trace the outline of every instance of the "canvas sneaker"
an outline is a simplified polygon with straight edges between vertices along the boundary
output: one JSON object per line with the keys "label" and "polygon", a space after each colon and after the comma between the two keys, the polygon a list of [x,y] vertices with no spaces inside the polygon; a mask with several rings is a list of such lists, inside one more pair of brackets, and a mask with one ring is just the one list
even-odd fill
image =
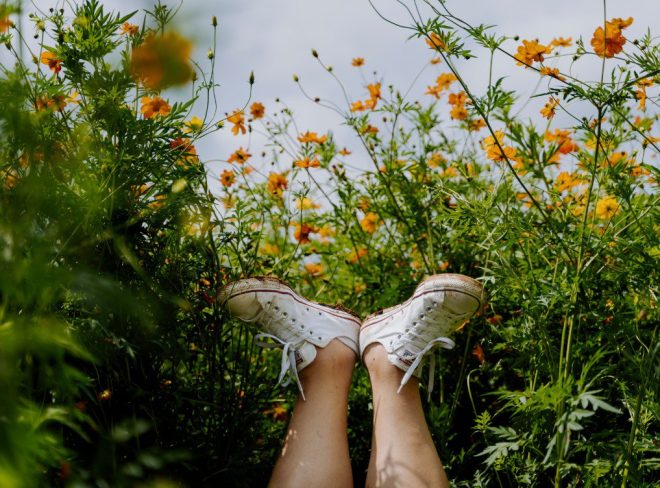
{"label": "canvas sneaker", "polygon": [[[361,324],[360,318],[346,309],[324,305],[306,299],[295,292],[285,283],[276,278],[268,277],[253,277],[226,284],[218,293],[219,303],[228,310],[231,315],[245,322],[257,324],[263,332],[254,336],[258,345],[269,348],[283,347],[281,370],[277,384],[281,384],[287,374],[286,386],[294,377],[304,400],[304,393],[297,373],[313,362],[317,355],[316,347],[324,348],[335,338],[350,348],[359,356],[358,338]],[[270,338],[275,343],[265,341]]]}
{"label": "canvas sneaker", "polygon": [[[459,274],[444,274],[429,276],[419,284],[410,298],[401,304],[378,312],[367,317],[362,326],[359,339],[361,358],[368,345],[375,343],[381,343],[388,353],[388,358],[391,363],[405,372],[398,391],[407,383],[412,375],[419,377],[423,358],[435,347],[450,349],[454,347],[454,343],[449,337],[459,326],[481,309],[485,299],[483,287],[477,280]],[[432,390],[435,365],[435,355],[430,354],[429,394]]]}

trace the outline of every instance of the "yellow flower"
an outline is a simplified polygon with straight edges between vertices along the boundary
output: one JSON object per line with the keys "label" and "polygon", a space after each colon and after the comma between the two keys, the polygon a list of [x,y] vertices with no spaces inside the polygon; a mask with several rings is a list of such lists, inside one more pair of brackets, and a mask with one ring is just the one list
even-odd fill
{"label": "yellow flower", "polygon": [[265,113],[265,108],[263,104],[259,102],[254,102],[250,107],[250,113],[254,121],[263,118]]}
{"label": "yellow flower", "polygon": [[193,116],[189,121],[185,122],[185,126],[186,128],[185,132],[198,132],[202,130],[203,126],[203,120],[196,116]]}
{"label": "yellow flower", "polygon": [[372,212],[368,212],[364,217],[364,218],[360,220],[360,225],[363,230],[368,233],[374,233],[379,225],[380,220],[377,214]]}
{"label": "yellow flower", "polygon": [[517,62],[516,65],[524,65],[526,69],[536,61],[539,62],[545,61],[543,55],[551,53],[551,46],[548,46],[541,44],[536,40],[529,41],[527,40],[523,40],[521,45],[517,48],[517,52],[514,56]]}
{"label": "yellow flower", "polygon": [[235,162],[239,164],[243,164],[249,160],[252,155],[246,151],[241,147],[237,150],[231,154],[227,162],[231,163]]}
{"label": "yellow flower", "polygon": [[220,177],[220,181],[222,185],[226,187],[230,187],[234,184],[235,180],[235,174],[233,170],[224,170],[221,175]]}
{"label": "yellow flower", "polygon": [[545,105],[540,111],[541,115],[545,118],[549,120],[553,118],[556,112],[556,108],[560,102],[552,97],[550,97],[548,102]]}
{"label": "yellow flower", "polygon": [[445,90],[449,89],[450,85],[457,80],[456,76],[450,72],[445,73],[441,73],[436,79],[436,84],[440,90]]}
{"label": "yellow flower", "polygon": [[357,67],[363,66],[364,64],[364,58],[360,57],[355,57],[357,58],[353,58],[352,62],[352,66]]}
{"label": "yellow flower", "polygon": [[161,97],[143,97],[141,100],[141,112],[145,119],[150,119],[156,116],[165,116],[169,114],[171,110],[171,106]]}
{"label": "yellow flower", "polygon": [[238,133],[245,134],[247,130],[245,126],[245,119],[243,111],[238,109],[231,114],[227,116],[227,121],[233,124],[232,131],[233,135],[238,135]]}
{"label": "yellow flower", "polygon": [[270,173],[268,177],[268,181],[267,188],[270,193],[278,197],[282,196],[284,190],[288,189],[288,181],[286,177],[282,174],[276,173]]}
{"label": "yellow flower", "polygon": [[264,243],[261,248],[261,252],[262,254],[271,255],[275,255],[279,253],[279,248],[277,245],[269,243]]}
{"label": "yellow flower", "polygon": [[627,27],[633,22],[633,18],[629,17],[626,21],[616,18],[605,22],[605,28],[599,26],[594,32],[591,40],[591,44],[596,54],[601,57],[611,58],[622,51],[627,39],[622,35],[621,30]]}
{"label": "yellow flower", "polygon": [[299,210],[317,209],[321,206],[313,202],[310,198],[306,197],[300,197],[296,199],[296,208]]}
{"label": "yellow flower", "polygon": [[131,73],[147,88],[157,90],[172,86],[186,83],[191,80],[193,72],[190,57],[192,50],[192,43],[175,32],[171,32],[161,35],[149,34],[141,45],[133,48],[131,56],[130,67]]}
{"label": "yellow flower", "polygon": [[41,59],[40,60],[42,64],[48,65],[49,69],[55,73],[59,73],[62,68],[61,66],[62,60],[58,58],[56,54],[52,52],[48,51],[44,51],[41,55]]}
{"label": "yellow flower", "polygon": [[326,237],[325,238],[334,236],[335,235],[335,231],[330,225],[326,224],[325,224],[318,230],[318,234],[322,237]]}
{"label": "yellow flower", "polygon": [[318,276],[322,274],[324,270],[323,264],[321,263],[306,263],[304,266],[305,270],[311,275],[314,276]]}
{"label": "yellow flower", "polygon": [[620,206],[617,200],[613,197],[608,196],[600,200],[599,201],[596,206],[596,214],[600,219],[609,220],[619,212]]}
{"label": "yellow flower", "polygon": [[438,57],[435,57],[431,59],[430,62],[431,65],[436,65],[441,63],[442,62],[442,58]]}
{"label": "yellow flower", "polygon": [[322,144],[327,141],[327,135],[318,136],[315,132],[308,131],[298,136],[298,141],[302,143],[311,143]]}
{"label": "yellow flower", "polygon": [[346,156],[351,154],[351,151],[346,148],[343,148],[337,153],[343,156]]}

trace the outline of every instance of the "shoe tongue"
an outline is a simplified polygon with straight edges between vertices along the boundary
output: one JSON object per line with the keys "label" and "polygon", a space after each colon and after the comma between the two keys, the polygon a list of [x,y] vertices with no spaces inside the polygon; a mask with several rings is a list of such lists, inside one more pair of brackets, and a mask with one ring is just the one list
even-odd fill
{"label": "shoe tongue", "polygon": [[300,371],[310,364],[316,358],[317,352],[316,347],[312,344],[308,342],[303,342],[301,346],[295,352],[295,357],[297,370]]}

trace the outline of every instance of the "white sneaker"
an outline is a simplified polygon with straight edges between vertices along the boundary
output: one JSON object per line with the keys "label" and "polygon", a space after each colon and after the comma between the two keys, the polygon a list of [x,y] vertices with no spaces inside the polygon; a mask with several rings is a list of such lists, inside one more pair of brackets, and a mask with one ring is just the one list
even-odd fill
{"label": "white sneaker", "polygon": [[[357,316],[347,310],[324,305],[307,300],[296,293],[286,284],[276,278],[268,277],[253,277],[226,284],[218,293],[219,303],[228,309],[231,315],[244,321],[258,324],[264,332],[256,335],[257,344],[263,347],[283,347],[281,370],[278,385],[289,372],[289,377],[283,385],[287,386],[293,376],[296,381],[304,400],[304,393],[297,373],[315,360],[317,352],[315,346],[323,348],[336,338],[359,355],[358,339],[361,321]],[[265,338],[273,339],[277,344],[260,341]]]}
{"label": "white sneaker", "polygon": [[[398,392],[409,380],[412,375],[419,377],[423,357],[433,349],[436,345],[447,349],[453,348],[455,344],[449,337],[461,324],[481,309],[485,299],[482,285],[477,281],[467,276],[456,274],[444,274],[429,276],[419,284],[410,298],[401,304],[378,312],[367,317],[362,326],[359,339],[361,358],[368,346],[373,343],[381,343],[388,353],[388,358],[391,363],[406,372],[402,379]],[[429,377],[429,394],[432,390],[435,365],[435,356],[431,353],[431,371]]]}

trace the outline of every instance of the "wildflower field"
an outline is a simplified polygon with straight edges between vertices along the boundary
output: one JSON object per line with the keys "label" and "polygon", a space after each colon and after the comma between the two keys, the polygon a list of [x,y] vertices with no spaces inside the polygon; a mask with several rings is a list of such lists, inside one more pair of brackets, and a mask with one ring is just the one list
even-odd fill
{"label": "wildflower field", "polygon": [[[354,136],[340,141],[333,127],[314,132],[296,123],[295,107],[250,97],[228,101],[232,109],[218,109],[214,46],[205,59],[192,59],[193,43],[173,27],[176,10],[160,3],[147,11],[113,12],[97,0],[77,0],[27,15],[16,1],[0,1],[0,41],[12,60],[0,67],[0,488],[265,486],[278,454],[297,390],[276,386],[281,351],[256,347],[251,327],[229,317],[216,301],[216,291],[229,281],[255,275],[279,276],[311,300],[344,305],[362,316],[405,299],[424,276],[446,272],[467,274],[484,283],[489,303],[455,335],[456,349],[438,352],[439,378],[427,399],[425,370],[421,383],[427,420],[453,487],[652,487],[660,469],[658,336],[660,279],[659,132],[660,43],[654,31],[633,39],[626,32],[642,19],[609,17],[605,3],[594,13],[592,37],[577,38],[567,31],[547,39],[524,39],[452,14],[452,1],[403,1],[410,22],[401,26],[430,60],[420,79],[426,90],[414,96],[365,67],[369,61],[349,52],[344,61],[363,81],[361,90],[333,100],[309,95],[310,105],[339,114]],[[370,386],[364,367],[356,367],[350,396],[349,437],[356,486],[363,483],[368,460],[372,417]],[[231,134],[234,146],[217,148],[221,171],[212,171],[195,147],[217,130]],[[461,70],[465,63],[491,66],[484,90],[470,85]],[[524,101],[509,86],[511,79],[532,73],[537,79],[536,95]],[[346,84],[319,52],[310,51],[321,69],[343,89]],[[579,65],[596,61],[600,68],[597,78],[579,77]],[[507,77],[494,77],[493,62],[506,64]],[[183,87],[187,96],[174,102],[170,87]],[[219,21],[210,14],[205,28],[215,35]],[[532,107],[536,117],[520,116],[519,103]],[[295,75],[293,81],[305,95],[314,91]],[[262,148],[252,141],[255,133],[268,140]]]}

